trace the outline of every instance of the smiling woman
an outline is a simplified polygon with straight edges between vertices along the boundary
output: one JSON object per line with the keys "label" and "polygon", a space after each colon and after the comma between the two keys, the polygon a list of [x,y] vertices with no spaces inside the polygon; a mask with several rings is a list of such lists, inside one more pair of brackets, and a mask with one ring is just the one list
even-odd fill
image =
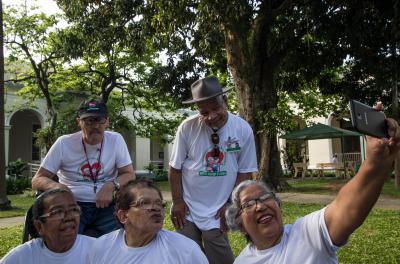
{"label": "smiling woman", "polygon": [[85,258],[91,244],[94,239],[89,237],[78,235],[79,221],[80,210],[71,192],[61,189],[53,189],[42,194],[35,202],[33,206],[33,213],[34,225],[41,238],[34,239],[15,248],[8,253],[0,262],[3,264],[14,263],[12,264],[27,263],[82,263]]}
{"label": "smiling woman", "polygon": [[249,180],[241,183],[235,188],[232,194],[232,205],[227,209],[226,214],[227,222],[232,229],[240,230],[246,237],[249,243],[236,259],[234,263],[299,263],[299,260],[309,260],[303,263],[337,263],[336,252],[337,247],[331,242],[326,226],[323,220],[325,208],[296,221],[293,225],[283,225],[282,213],[279,200],[263,182]]}
{"label": "smiling woman", "polygon": [[280,207],[280,201],[275,195],[264,183],[256,181],[245,181],[238,185],[232,193],[232,205],[227,209],[226,213],[227,223],[232,230],[239,230],[245,235],[247,240],[257,247],[257,249],[264,249],[273,246],[279,239],[281,235],[283,227],[282,213]]}
{"label": "smiling woman", "polygon": [[[57,189],[43,194],[43,197],[39,197],[37,202],[33,208],[34,225],[39,234],[42,238],[48,249],[54,252],[61,253],[71,249],[74,244],[78,232],[79,222],[80,210],[73,197],[72,193],[65,190]],[[56,193],[61,193],[58,195],[52,195]]]}

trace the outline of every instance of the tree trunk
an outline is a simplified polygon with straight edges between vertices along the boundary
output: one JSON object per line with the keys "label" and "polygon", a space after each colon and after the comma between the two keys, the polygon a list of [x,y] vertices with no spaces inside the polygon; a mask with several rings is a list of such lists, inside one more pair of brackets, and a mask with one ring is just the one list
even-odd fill
{"label": "tree trunk", "polygon": [[4,122],[4,63],[3,40],[3,16],[2,1],[0,0],[0,59],[0,210],[6,210],[11,209],[11,203],[7,197],[6,192],[6,179],[5,174],[6,170],[5,165],[5,145]]}
{"label": "tree trunk", "polygon": [[53,107],[50,109],[48,109],[50,114],[49,113],[50,123],[50,129],[49,127],[50,133],[50,137],[47,139],[46,144],[46,150],[48,151],[54,143],[56,139],[55,130],[56,130],[57,118],[57,114]]}
{"label": "tree trunk", "polygon": [[225,37],[228,66],[232,74],[237,93],[238,101],[239,115],[245,119],[250,124],[253,129],[257,152],[257,157],[259,168],[259,173],[257,177],[259,180],[263,180],[275,190],[280,190],[287,186],[284,182],[280,183],[280,179],[283,173],[281,167],[276,135],[268,133],[263,127],[262,121],[257,115],[262,112],[266,113],[277,106],[277,91],[274,82],[274,76],[275,68],[274,64],[266,61],[254,60],[248,58],[253,57],[257,57],[259,54],[245,54],[243,51],[243,44],[235,33],[231,31],[227,31]]}
{"label": "tree trunk", "polygon": [[[392,111],[394,115],[398,122],[399,120],[399,114],[398,95],[397,84],[395,84],[395,86],[393,88],[393,94]],[[400,154],[396,157],[395,162],[394,170],[395,178],[395,182],[394,180],[395,187],[396,189],[400,189]],[[397,83],[397,78],[395,78],[395,79]]]}
{"label": "tree trunk", "polygon": [[395,183],[395,188],[399,190],[400,188],[400,176],[399,178],[400,172],[400,154],[398,155],[397,156],[395,160],[395,167],[394,165],[395,171],[395,178],[394,185]]}
{"label": "tree trunk", "polygon": [[[271,131],[266,131],[263,122],[260,118],[254,118],[254,127],[257,133],[255,139],[256,139],[259,167],[259,179],[262,179],[276,190],[281,190],[287,188],[286,182],[281,180],[283,174],[280,159],[280,154],[278,149],[277,138],[276,134]],[[253,99],[252,111],[254,115],[258,115],[260,111],[264,113],[274,110],[277,106],[277,92],[274,80],[274,74],[275,70],[273,64],[264,61],[264,66],[266,68],[259,77],[260,82],[256,87]]]}
{"label": "tree trunk", "polygon": [[[393,58],[394,56],[393,71],[393,76],[392,99],[392,111],[393,117],[397,119],[398,123],[400,119],[399,99],[398,88],[398,71],[397,58],[396,60],[397,54],[397,44],[396,39],[399,38],[395,35],[396,36],[393,36],[394,41],[391,46],[391,51]],[[394,184],[396,189],[400,189],[400,156],[399,154],[395,160],[395,164],[394,168],[395,178]],[[397,11],[396,7],[398,4],[397,2],[394,7],[395,7],[395,20],[394,18],[393,25],[394,29],[398,28],[397,27],[398,15],[398,9]],[[396,32],[396,30],[393,31]]]}

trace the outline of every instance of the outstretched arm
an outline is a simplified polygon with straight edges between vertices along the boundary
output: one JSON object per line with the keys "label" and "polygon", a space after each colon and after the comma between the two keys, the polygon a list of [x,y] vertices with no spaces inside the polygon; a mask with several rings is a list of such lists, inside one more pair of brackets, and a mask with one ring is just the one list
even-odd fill
{"label": "outstretched arm", "polygon": [[400,129],[396,121],[392,119],[387,119],[389,130],[390,139],[379,139],[371,137],[367,137],[367,158],[363,163],[359,171],[340,191],[335,199],[327,208],[325,212],[325,220],[332,242],[336,245],[343,245],[354,230],[361,225],[378,199],[385,180],[391,172],[395,157],[398,153],[400,145]]}

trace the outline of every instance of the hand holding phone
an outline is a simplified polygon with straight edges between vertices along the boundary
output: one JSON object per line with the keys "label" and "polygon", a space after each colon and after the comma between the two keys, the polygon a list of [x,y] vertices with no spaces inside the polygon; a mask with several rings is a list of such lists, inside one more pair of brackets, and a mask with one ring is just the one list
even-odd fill
{"label": "hand holding phone", "polygon": [[353,127],[359,132],[365,134],[378,138],[388,138],[388,130],[386,121],[386,117],[384,113],[380,111],[378,111],[373,108],[358,101],[354,100],[350,100],[349,106],[350,108],[351,118]]}

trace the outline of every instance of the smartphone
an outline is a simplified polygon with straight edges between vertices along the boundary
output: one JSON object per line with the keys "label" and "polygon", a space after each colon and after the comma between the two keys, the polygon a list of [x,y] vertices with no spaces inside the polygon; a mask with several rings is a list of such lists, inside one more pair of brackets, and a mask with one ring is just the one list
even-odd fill
{"label": "smartphone", "polygon": [[367,105],[355,100],[350,100],[349,106],[350,108],[351,118],[353,127],[359,132],[368,135],[378,138],[388,138],[388,131],[385,114],[381,111],[378,111]]}

